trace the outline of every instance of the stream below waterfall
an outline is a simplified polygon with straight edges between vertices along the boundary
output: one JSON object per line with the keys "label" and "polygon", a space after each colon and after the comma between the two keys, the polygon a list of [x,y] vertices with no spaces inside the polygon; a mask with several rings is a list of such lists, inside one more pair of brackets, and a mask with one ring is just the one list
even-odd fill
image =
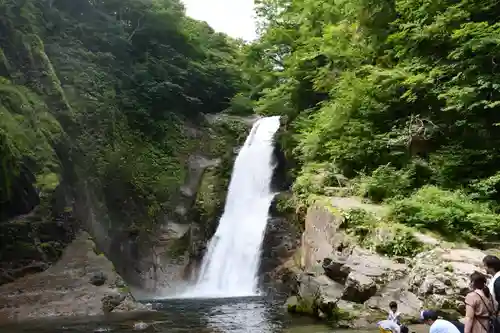
{"label": "stream below waterfall", "polygon": [[[336,330],[307,319],[290,317],[283,309],[283,301],[252,297],[252,298],[173,300],[163,301],[153,304],[158,311],[153,313],[133,314],[115,314],[106,318],[87,318],[56,320],[49,319],[28,323],[0,327],[0,332],[5,333],[99,333],[103,332],[128,333],[136,332],[159,333],[224,333],[228,332],[271,333],[279,332],[290,333],[309,333],[344,332],[375,333],[379,330]],[[427,332],[428,328],[417,327],[412,330],[420,333]]]}

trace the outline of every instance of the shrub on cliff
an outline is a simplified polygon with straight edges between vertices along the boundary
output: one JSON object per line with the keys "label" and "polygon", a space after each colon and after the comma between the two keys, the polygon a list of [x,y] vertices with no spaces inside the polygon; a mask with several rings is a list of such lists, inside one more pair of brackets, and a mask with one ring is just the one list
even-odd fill
{"label": "shrub on cliff", "polygon": [[370,176],[362,175],[359,180],[358,191],[361,195],[370,199],[374,202],[380,202],[387,198],[393,197],[399,195],[404,195],[408,193],[411,188],[411,181],[407,172],[403,170],[399,170],[389,165],[383,165],[374,170]]}
{"label": "shrub on cliff", "polygon": [[374,215],[374,214],[363,209],[351,209],[344,213],[344,222],[342,226],[355,237],[362,246],[369,248],[381,254],[392,256],[412,256],[418,253],[422,250],[422,244],[414,235],[414,230],[403,225],[391,223],[386,223],[385,219]]}
{"label": "shrub on cliff", "polygon": [[460,238],[470,243],[475,244],[496,238],[500,230],[500,216],[494,213],[488,204],[475,201],[469,196],[460,190],[452,191],[444,190],[434,186],[425,186],[410,197],[392,201],[390,214],[389,218],[395,222],[438,232],[448,238]]}

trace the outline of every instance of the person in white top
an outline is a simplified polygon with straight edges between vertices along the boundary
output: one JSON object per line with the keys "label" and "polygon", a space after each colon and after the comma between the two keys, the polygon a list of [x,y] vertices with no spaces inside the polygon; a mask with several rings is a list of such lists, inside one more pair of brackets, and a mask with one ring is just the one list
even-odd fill
{"label": "person in white top", "polygon": [[387,320],[393,321],[398,325],[400,326],[401,324],[401,314],[402,313],[398,312],[398,306],[396,302],[392,301],[389,305],[390,310],[388,314]]}
{"label": "person in white top", "polygon": [[390,320],[383,320],[377,323],[377,324],[380,333],[400,333],[400,326],[395,323],[394,321]]}
{"label": "person in white top", "polygon": [[432,310],[425,310],[421,312],[421,320],[426,324],[430,326],[429,333],[461,333],[459,329],[452,323],[446,320],[442,319],[438,319],[438,316],[436,312]]}
{"label": "person in white top", "polygon": [[500,259],[497,257],[492,255],[488,255],[483,258],[483,264],[488,274],[493,275],[488,284],[488,288],[494,300],[500,305],[500,279],[498,279],[500,276]]}

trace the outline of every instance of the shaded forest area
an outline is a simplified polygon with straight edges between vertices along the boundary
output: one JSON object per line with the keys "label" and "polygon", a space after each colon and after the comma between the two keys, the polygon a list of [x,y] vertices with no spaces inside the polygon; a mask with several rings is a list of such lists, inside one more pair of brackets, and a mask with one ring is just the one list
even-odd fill
{"label": "shaded forest area", "polygon": [[179,189],[186,177],[189,157],[198,153],[208,158],[229,156],[241,129],[241,125],[229,123],[214,125],[207,121],[205,115],[230,110],[233,96],[239,91],[247,89],[242,80],[240,50],[242,42],[213,31],[207,24],[188,18],[179,0],[5,0],[0,3],[0,272],[1,283],[7,282],[29,270],[45,269],[45,263],[55,261],[81,224],[85,222],[103,251],[109,250],[111,239],[117,244],[136,238],[138,233],[153,231],[169,212],[173,212]]}
{"label": "shaded forest area", "polygon": [[[64,175],[69,182],[85,177],[87,182],[96,182],[117,201],[127,202],[118,192],[125,192],[147,201],[152,214],[160,208],[158,204],[167,201],[171,190],[177,188],[183,176],[182,160],[203,141],[191,142],[186,129],[188,123],[201,127],[203,114],[219,112],[228,107],[230,99],[241,86],[236,57],[239,43],[213,31],[206,24],[187,18],[181,5],[177,0],[139,1],[135,0],[77,1],[37,0],[33,1],[7,0],[0,5],[0,103],[1,108],[0,139],[2,170],[0,178],[0,212],[4,218],[30,211],[36,192],[52,191]],[[123,188],[113,187],[116,180]]]}

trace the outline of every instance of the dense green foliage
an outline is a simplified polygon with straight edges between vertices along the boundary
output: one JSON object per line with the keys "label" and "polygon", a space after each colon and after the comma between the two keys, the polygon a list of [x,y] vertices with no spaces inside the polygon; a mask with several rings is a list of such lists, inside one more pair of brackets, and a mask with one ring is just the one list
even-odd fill
{"label": "dense green foliage", "polygon": [[77,190],[79,195],[90,197],[92,202],[107,205],[116,215],[116,220],[133,219],[138,216],[154,217],[172,197],[184,178],[187,155],[200,151],[207,155],[219,155],[230,147],[223,137],[228,131],[209,128],[203,114],[220,112],[238,103],[230,100],[242,87],[238,59],[240,43],[214,31],[204,23],[187,18],[179,0],[32,0],[7,0],[0,3],[0,154],[2,161],[0,168],[0,218],[28,211],[30,207],[11,208],[17,202],[30,201],[15,189],[33,187],[42,192],[53,189],[61,179]]}
{"label": "dense green foliage", "polygon": [[392,256],[413,256],[423,250],[425,246],[414,236],[414,230],[403,224],[402,221],[392,219],[388,221],[385,216],[379,217],[374,214],[363,209],[350,209],[343,213],[344,221],[342,226],[348,233],[356,238],[358,243],[381,254]]}
{"label": "dense green foliage", "polygon": [[286,123],[280,140],[288,158],[294,161],[295,193],[303,198],[311,193],[329,194],[339,188],[347,188],[378,202],[395,197],[409,196],[422,187],[413,197],[394,202],[393,217],[401,222],[440,231],[458,231],[467,240],[492,236],[497,233],[499,222],[494,212],[498,204],[498,172],[500,164],[500,87],[499,83],[500,7],[496,1],[399,0],[391,1],[259,0],[257,7],[261,22],[262,35],[258,41],[246,48],[245,72],[253,89],[249,94],[257,111],[263,114],[285,115]]}
{"label": "dense green foliage", "polygon": [[473,201],[466,195],[459,191],[451,192],[442,190],[433,186],[426,186],[417,191],[412,197],[395,201],[393,207],[391,214],[392,219],[405,224],[409,225],[438,231],[449,238],[454,239],[461,238],[469,242],[478,244],[482,239],[491,240],[496,240],[500,231],[500,216],[497,214],[493,214],[489,206],[485,203]]}

